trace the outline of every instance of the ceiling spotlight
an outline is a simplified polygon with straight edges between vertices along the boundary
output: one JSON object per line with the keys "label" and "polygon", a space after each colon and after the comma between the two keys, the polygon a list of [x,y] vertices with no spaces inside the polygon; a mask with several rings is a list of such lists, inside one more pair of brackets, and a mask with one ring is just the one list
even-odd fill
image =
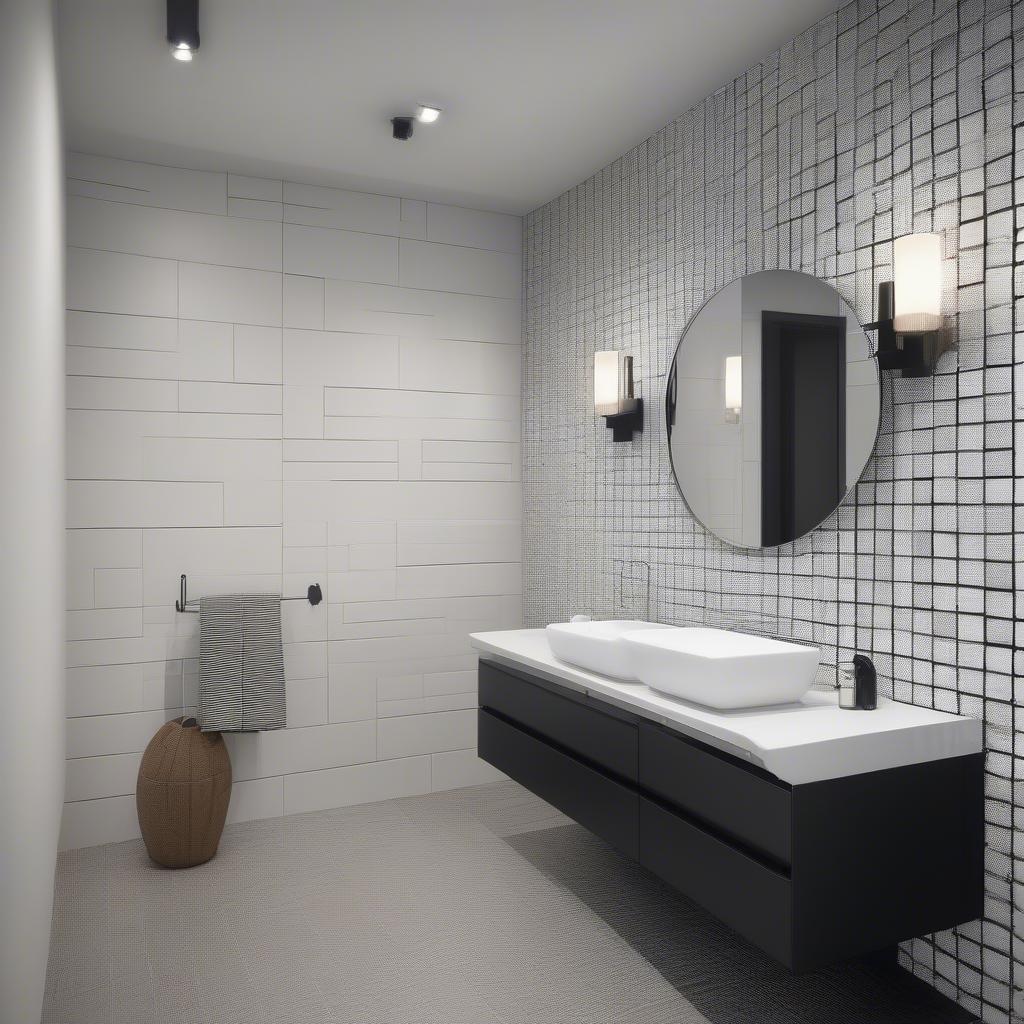
{"label": "ceiling spotlight", "polygon": [[407,116],[396,116],[391,118],[392,128],[392,135],[394,140],[406,141],[412,137],[414,126],[414,118]]}
{"label": "ceiling spotlight", "polygon": [[172,55],[177,61],[190,62],[199,48],[200,42],[198,27],[198,0],[167,0],[166,8],[167,40],[171,48]]}
{"label": "ceiling spotlight", "polygon": [[442,113],[440,108],[427,105],[420,105],[417,112],[416,118],[420,123],[428,124],[436,122]]}

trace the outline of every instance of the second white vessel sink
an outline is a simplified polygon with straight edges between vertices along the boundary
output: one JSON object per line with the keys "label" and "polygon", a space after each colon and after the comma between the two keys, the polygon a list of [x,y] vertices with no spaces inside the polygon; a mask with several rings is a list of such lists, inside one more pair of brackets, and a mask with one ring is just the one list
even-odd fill
{"label": "second white vessel sink", "polygon": [[787,703],[799,700],[813,684],[821,652],[817,647],[724,630],[700,627],[688,627],[623,635],[620,644],[629,651],[629,664],[640,680],[659,692],[718,709],[735,709]]}
{"label": "second white vessel sink", "polygon": [[552,652],[558,659],[599,674],[626,681],[637,681],[631,662],[631,651],[620,641],[626,633],[638,631],[661,631],[675,629],[670,626],[638,620],[606,620],[549,624],[546,628],[546,636]]}

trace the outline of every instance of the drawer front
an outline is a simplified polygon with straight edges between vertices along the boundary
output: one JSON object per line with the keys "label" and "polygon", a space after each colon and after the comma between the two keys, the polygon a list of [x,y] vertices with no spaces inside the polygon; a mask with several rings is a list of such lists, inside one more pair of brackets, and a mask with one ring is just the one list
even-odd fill
{"label": "drawer front", "polygon": [[639,727],[639,781],[642,788],[711,827],[716,832],[787,868],[791,862],[791,790],[787,786],[764,777],[665,729],[643,721]]}
{"label": "drawer front", "polygon": [[638,857],[638,797],[635,792],[517,728],[488,711],[479,709],[478,753],[481,757],[563,812],[634,860]]}
{"label": "drawer front", "polygon": [[760,863],[648,800],[640,798],[640,863],[785,965],[792,967],[792,921],[791,884],[788,878]]}
{"label": "drawer front", "polygon": [[576,699],[559,695],[485,661],[479,665],[479,705],[491,709],[590,762],[624,779],[635,782],[637,778],[637,729],[635,723],[589,706],[584,697]]}

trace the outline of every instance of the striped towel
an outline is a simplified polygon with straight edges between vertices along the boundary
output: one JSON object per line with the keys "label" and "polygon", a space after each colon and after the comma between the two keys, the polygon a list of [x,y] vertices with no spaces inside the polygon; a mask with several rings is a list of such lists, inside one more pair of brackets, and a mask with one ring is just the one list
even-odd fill
{"label": "striped towel", "polygon": [[275,594],[230,594],[200,598],[200,680],[197,716],[201,731],[227,731],[240,732],[278,729],[286,727],[286,703],[280,615],[280,596]]}

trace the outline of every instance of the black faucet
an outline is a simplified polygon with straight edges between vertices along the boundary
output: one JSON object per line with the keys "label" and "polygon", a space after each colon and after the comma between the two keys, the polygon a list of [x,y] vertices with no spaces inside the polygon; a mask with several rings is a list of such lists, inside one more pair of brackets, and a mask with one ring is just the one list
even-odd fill
{"label": "black faucet", "polygon": [[855,708],[863,710],[875,710],[877,705],[877,676],[875,668],[870,658],[862,654],[858,654],[853,656],[854,674]]}

